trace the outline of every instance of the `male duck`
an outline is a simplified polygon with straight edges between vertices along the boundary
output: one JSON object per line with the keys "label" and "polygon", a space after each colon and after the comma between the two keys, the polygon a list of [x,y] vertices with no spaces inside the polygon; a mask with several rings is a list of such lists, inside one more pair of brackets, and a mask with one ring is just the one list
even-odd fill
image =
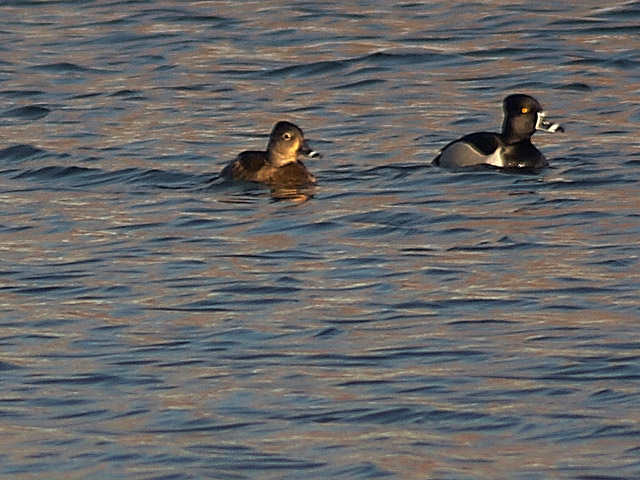
{"label": "male duck", "polygon": [[538,130],[550,132],[564,132],[562,125],[547,121],[542,107],[533,97],[522,94],[514,94],[506,97],[503,102],[504,119],[501,133],[479,132],[468,134],[446,145],[432,162],[436,165],[452,168],[465,167],[484,164],[506,169],[535,169],[547,166],[548,162],[544,155],[531,143],[531,136]]}

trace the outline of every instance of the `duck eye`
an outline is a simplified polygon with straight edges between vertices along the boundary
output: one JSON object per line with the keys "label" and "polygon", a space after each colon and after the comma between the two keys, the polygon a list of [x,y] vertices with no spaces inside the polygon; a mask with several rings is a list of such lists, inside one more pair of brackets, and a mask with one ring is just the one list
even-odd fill
{"label": "duck eye", "polygon": [[287,141],[290,140],[291,140],[292,136],[291,133],[287,132],[285,132],[282,136],[283,139]]}
{"label": "duck eye", "polygon": [[522,107],[521,109],[521,113],[524,114],[528,113],[531,110],[527,107]]}

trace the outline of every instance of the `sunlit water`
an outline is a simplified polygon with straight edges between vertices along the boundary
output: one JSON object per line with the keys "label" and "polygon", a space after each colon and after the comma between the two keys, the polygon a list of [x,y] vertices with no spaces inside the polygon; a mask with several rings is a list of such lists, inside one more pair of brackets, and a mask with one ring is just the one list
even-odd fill
{"label": "sunlit water", "polygon": [[[1,8],[0,153],[0,472],[1,478],[252,479],[311,479],[640,478],[640,2],[273,2],[114,2],[5,2]],[[499,129],[502,97],[517,92],[533,94],[567,133],[534,137],[552,167],[534,176],[487,171],[449,172],[429,165],[439,148],[467,131]],[[220,168],[241,150],[263,148],[274,121],[294,120],[324,158],[306,163],[320,183],[307,191],[275,192],[259,186],[211,184]]]}

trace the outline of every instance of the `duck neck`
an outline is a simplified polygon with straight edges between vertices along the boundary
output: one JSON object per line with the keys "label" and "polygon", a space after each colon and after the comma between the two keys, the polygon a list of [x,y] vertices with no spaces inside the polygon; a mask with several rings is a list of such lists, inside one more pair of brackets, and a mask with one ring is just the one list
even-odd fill
{"label": "duck neck", "polygon": [[269,163],[273,166],[278,168],[293,163],[297,162],[297,155],[294,151],[293,153],[286,152],[268,151],[268,157]]}
{"label": "duck neck", "polygon": [[502,130],[502,137],[503,141],[507,144],[513,144],[521,142],[526,141],[530,142],[530,139],[533,132],[521,133],[523,132],[517,133],[513,127],[510,122],[505,119],[503,123]]}

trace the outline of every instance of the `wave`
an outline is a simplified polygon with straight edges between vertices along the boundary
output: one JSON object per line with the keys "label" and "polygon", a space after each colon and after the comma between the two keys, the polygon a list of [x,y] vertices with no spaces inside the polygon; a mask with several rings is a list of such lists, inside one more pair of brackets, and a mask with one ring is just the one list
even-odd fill
{"label": "wave", "polygon": [[0,114],[3,118],[15,118],[29,120],[35,120],[44,117],[49,114],[51,110],[47,108],[35,105],[31,105],[29,106],[25,106],[13,108],[5,111]]}
{"label": "wave", "polygon": [[49,183],[55,179],[55,188],[72,188],[105,185],[129,185],[134,184],[160,188],[186,189],[200,187],[210,179],[212,175],[194,174],[156,169],[128,168],[112,171],[107,171],[97,168],[53,165],[28,169],[13,173],[13,179],[27,179],[35,181]]}

